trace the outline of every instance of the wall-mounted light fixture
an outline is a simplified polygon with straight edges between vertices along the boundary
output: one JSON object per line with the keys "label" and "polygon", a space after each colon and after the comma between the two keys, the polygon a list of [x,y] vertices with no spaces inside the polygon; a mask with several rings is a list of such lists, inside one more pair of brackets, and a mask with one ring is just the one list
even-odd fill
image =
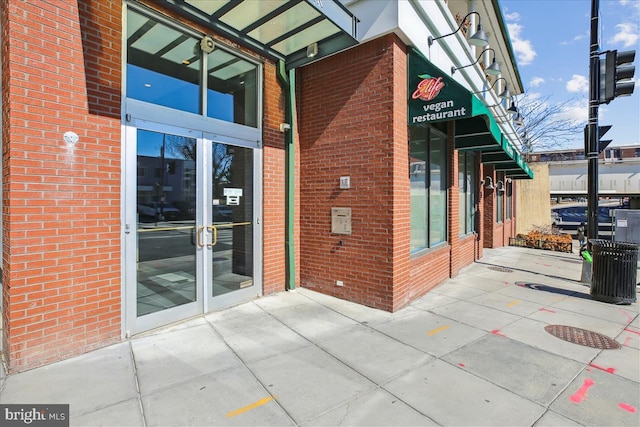
{"label": "wall-mounted light fixture", "polygon": [[524,126],[523,118],[521,114],[519,113],[517,113],[514,118],[514,125],[521,127]]}
{"label": "wall-mounted light fixture", "polygon": [[501,70],[498,63],[496,61],[496,54],[494,48],[486,48],[481,52],[476,61],[470,64],[463,66],[459,67],[451,66],[451,74],[454,74],[456,70],[469,67],[474,65],[478,63],[482,57],[485,52],[489,51],[493,51],[493,61],[490,66],[485,69],[484,72],[490,75],[497,75],[501,74]]}
{"label": "wall-mounted light fixture", "polygon": [[483,93],[489,90],[493,89],[499,80],[503,80],[505,83],[505,87],[503,91],[498,95],[499,98],[504,99],[511,99],[512,96],[508,88],[508,84],[507,80],[501,77],[497,79],[496,79],[490,87],[484,90],[476,92],[474,92],[474,94],[478,94]]}
{"label": "wall-mounted light fixture", "polygon": [[[512,114],[514,115],[518,113],[518,110],[514,103],[512,101],[510,108],[509,106],[506,110],[508,114]],[[488,104],[487,108],[496,107],[501,105],[501,103],[497,103],[499,104],[489,105]]]}
{"label": "wall-mounted light fixture", "polygon": [[484,179],[480,181],[481,187],[484,186],[484,188],[488,190],[492,190],[495,188],[492,181],[492,178],[488,176],[486,176],[485,179]]}
{"label": "wall-mounted light fixture", "polygon": [[503,193],[505,192],[505,188],[504,184],[502,180],[499,180],[497,183],[497,192],[499,193]]}
{"label": "wall-mounted light fixture", "polygon": [[461,21],[460,25],[454,32],[440,36],[435,38],[431,36],[428,37],[428,46],[430,47],[434,41],[442,38],[447,37],[456,33],[461,29],[465,22],[468,17],[473,14],[478,15],[478,20],[477,31],[470,37],[467,40],[468,43],[473,46],[484,46],[488,45],[488,38],[486,34],[482,29],[481,18],[478,12],[472,11],[465,16]]}
{"label": "wall-mounted light fixture", "polygon": [[306,56],[309,58],[314,58],[318,53],[318,46],[317,41],[306,47]]}

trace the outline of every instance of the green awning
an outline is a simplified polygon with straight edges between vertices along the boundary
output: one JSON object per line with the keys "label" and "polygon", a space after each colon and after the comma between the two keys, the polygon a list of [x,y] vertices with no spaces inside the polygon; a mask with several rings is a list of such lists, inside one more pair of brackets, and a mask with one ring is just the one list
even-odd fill
{"label": "green awning", "polygon": [[456,131],[455,138],[455,148],[459,150],[482,151],[500,149],[502,148],[502,133],[488,108],[474,95],[467,91],[471,99],[471,117],[456,121],[455,127]]}
{"label": "green awning", "polygon": [[503,133],[502,138],[502,149],[498,150],[486,151],[481,153],[481,159],[482,163],[493,165],[496,171],[504,171],[506,175],[512,178],[533,178],[533,173],[522,157],[513,146],[506,136]]}
{"label": "green awning", "polygon": [[408,56],[408,125],[413,126],[423,126],[430,123],[455,120],[455,150],[476,151],[489,154],[485,163],[492,163],[498,168],[504,167],[510,177],[533,177],[531,171],[507,137],[502,133],[491,112],[480,99],[430,62],[416,49],[410,48]]}

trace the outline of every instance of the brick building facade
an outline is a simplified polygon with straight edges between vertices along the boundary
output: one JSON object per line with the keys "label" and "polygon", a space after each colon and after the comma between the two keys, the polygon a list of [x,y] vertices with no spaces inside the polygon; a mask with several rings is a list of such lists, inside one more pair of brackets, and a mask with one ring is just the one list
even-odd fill
{"label": "brick building facade", "polygon": [[[296,4],[284,2],[234,33],[232,11],[243,3],[223,2],[217,10],[199,10],[197,2],[96,0],[6,1],[1,4],[2,58],[2,350],[9,372],[18,372],[118,342],[132,334],[265,295],[301,286],[383,310],[397,311],[482,256],[483,247],[503,246],[515,232],[517,179],[532,175],[513,152],[502,153],[507,128],[487,145],[463,143],[479,117],[483,131],[496,124],[488,110],[459,123],[452,119],[427,126],[408,126],[410,58],[414,51],[428,51],[403,30],[405,22],[396,22],[393,30],[372,34],[367,13],[332,2],[322,10],[315,1],[301,2],[313,18],[299,28],[283,30],[264,43],[255,34],[256,28],[288,11]],[[302,35],[305,27],[318,24],[336,27],[314,40],[303,42],[314,49],[279,51],[279,41]],[[457,25],[452,9],[433,22],[424,22],[425,31],[441,35]],[[350,208],[350,233],[336,233],[332,228],[332,208]],[[473,91],[485,87],[480,66],[465,76],[477,87],[457,88],[476,103]],[[443,70],[461,59],[438,54],[427,59]],[[338,17],[360,23],[363,35],[335,23]],[[452,41],[453,51],[476,55],[463,40]],[[517,69],[511,69],[512,91],[519,85]],[[499,42],[510,52],[508,36],[501,34]],[[432,150],[423,156],[414,141]],[[499,10],[482,19],[501,20]]]}

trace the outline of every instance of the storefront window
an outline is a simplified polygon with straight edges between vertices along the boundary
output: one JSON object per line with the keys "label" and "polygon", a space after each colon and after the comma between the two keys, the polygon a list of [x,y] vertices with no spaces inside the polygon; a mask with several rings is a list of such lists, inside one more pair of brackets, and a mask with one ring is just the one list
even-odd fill
{"label": "storefront window", "polygon": [[[204,56],[200,48],[200,38],[164,23],[157,19],[129,7],[127,14],[127,58],[126,97],[179,110],[253,127],[258,127],[258,66],[228,51],[216,44],[213,51],[206,55],[206,82],[202,82]],[[206,84],[206,89],[204,98],[202,86]]]}
{"label": "storefront window", "polygon": [[447,187],[446,174],[446,134],[433,127],[410,127],[409,171],[411,186],[411,245],[411,252],[432,247],[446,240],[447,219],[446,212],[446,191]]}
{"label": "storefront window", "polygon": [[513,184],[509,182],[505,181],[506,206],[506,213],[505,211],[506,219],[508,220],[512,219],[512,192]]}
{"label": "storefront window", "polygon": [[475,159],[476,157],[474,153],[461,151],[458,155],[459,163],[459,171],[458,175],[459,185],[459,228],[460,235],[468,234],[475,231],[475,191],[476,187],[475,166]]}
{"label": "storefront window", "polygon": [[[503,186],[501,189],[499,186],[496,190],[496,223],[503,223],[504,214],[503,209],[504,211],[504,196],[505,192]],[[502,182],[503,184],[505,178],[504,173],[499,172],[497,175],[497,182]]]}

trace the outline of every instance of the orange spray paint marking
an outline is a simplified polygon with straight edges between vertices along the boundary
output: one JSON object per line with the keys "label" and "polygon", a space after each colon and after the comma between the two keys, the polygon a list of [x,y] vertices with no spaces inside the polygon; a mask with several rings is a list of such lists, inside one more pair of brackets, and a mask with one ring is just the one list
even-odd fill
{"label": "orange spray paint marking", "polygon": [[275,399],[273,398],[275,397],[270,396],[259,400],[258,401],[239,409],[229,412],[226,414],[227,418],[230,418],[241,414],[246,412],[250,410],[261,406]]}
{"label": "orange spray paint marking", "polygon": [[491,331],[492,334],[504,337],[507,337],[504,335],[499,332],[499,329],[494,329],[496,330]]}
{"label": "orange spray paint marking", "polygon": [[589,364],[589,366],[612,374],[616,371],[615,370],[614,368],[605,368],[598,365],[593,364]]}
{"label": "orange spray paint marking", "polygon": [[585,379],[583,384],[581,388],[574,394],[570,397],[570,400],[575,403],[580,403],[586,396],[587,392],[590,387],[594,385],[594,381],[590,379]]}
{"label": "orange spray paint marking", "polygon": [[434,329],[428,332],[427,333],[428,336],[432,336],[449,328],[449,326],[448,325],[444,325],[444,326]]}
{"label": "orange spray paint marking", "polygon": [[624,403],[619,403],[618,406],[622,409],[626,411],[631,413],[635,413],[637,411],[636,408],[631,405]]}

